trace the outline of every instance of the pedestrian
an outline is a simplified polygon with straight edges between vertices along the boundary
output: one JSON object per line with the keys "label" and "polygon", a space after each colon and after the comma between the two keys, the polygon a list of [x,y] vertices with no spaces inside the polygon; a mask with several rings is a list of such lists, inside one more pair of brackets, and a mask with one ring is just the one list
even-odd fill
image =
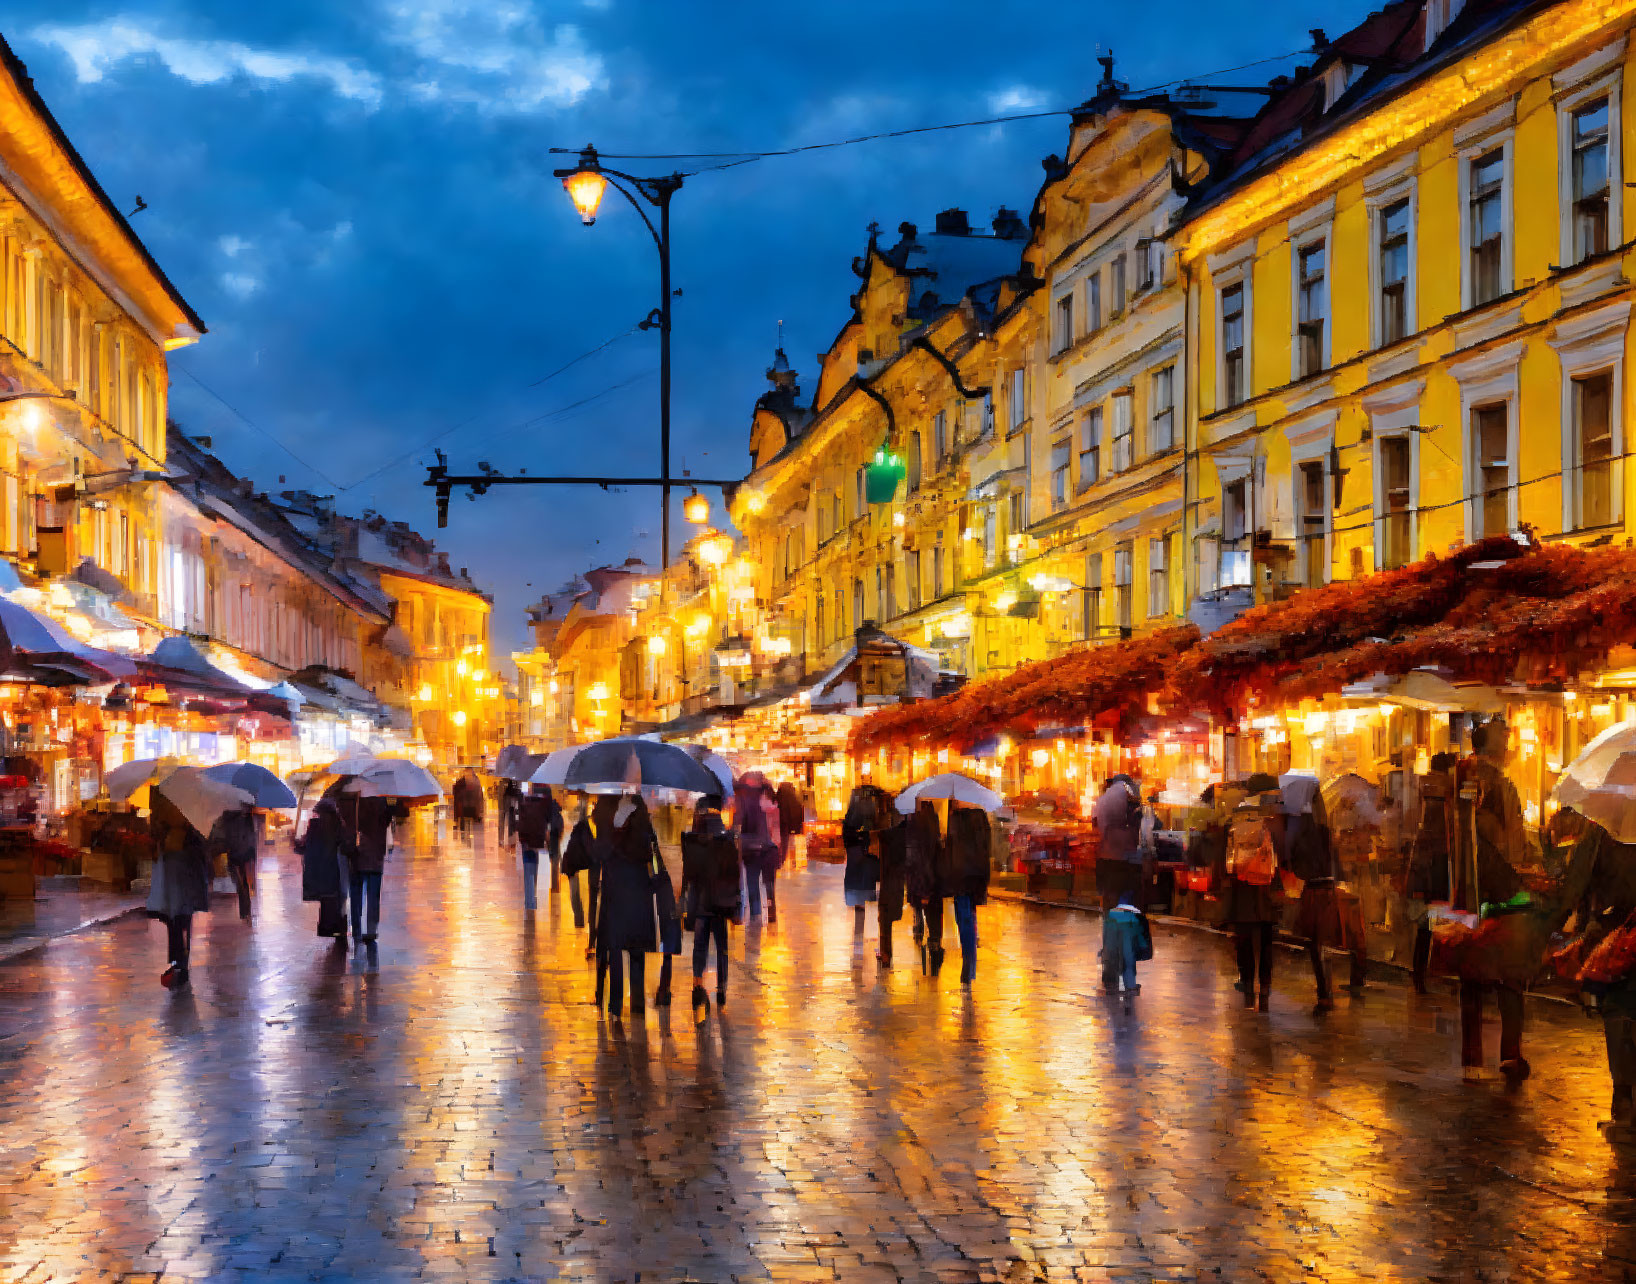
{"label": "pedestrian", "polygon": [[1123,898],[1139,904],[1143,899],[1143,855],[1140,842],[1143,811],[1136,782],[1127,774],[1119,773],[1109,777],[1093,808],[1098,840],[1096,872],[1098,889],[1104,910],[1111,909]]}
{"label": "pedestrian", "polygon": [[204,838],[165,795],[156,788],[151,793],[149,827],[156,856],[146,908],[148,914],[167,924],[167,966],[160,978],[166,989],[180,989],[189,983],[192,915],[209,909],[209,861]]}
{"label": "pedestrian", "polygon": [[975,980],[978,944],[975,909],[986,902],[991,869],[992,828],[988,813],[983,808],[950,802],[948,818],[948,857],[953,911],[962,954],[961,982],[968,986]]}
{"label": "pedestrian", "polygon": [[884,818],[881,814],[882,807],[889,806],[883,791],[865,782],[853,788],[842,822],[841,835],[846,857],[843,879],[844,901],[854,911],[854,948],[860,950],[864,936],[867,906],[877,900],[880,865],[874,846],[875,835]]}
{"label": "pedestrian", "polygon": [[351,840],[348,850],[350,915],[354,943],[372,944],[377,940],[382,880],[392,824],[408,816],[408,808],[398,799],[343,792],[339,810]]}
{"label": "pedestrian", "polygon": [[212,831],[208,852],[212,859],[218,851],[225,854],[237,895],[241,921],[250,921],[252,914],[252,899],[255,883],[255,862],[257,854],[258,822],[252,807],[246,806],[225,811]]}
{"label": "pedestrian", "polygon": [[1102,985],[1105,993],[1111,995],[1122,994],[1128,1011],[1134,996],[1140,993],[1136,970],[1137,963],[1151,959],[1153,954],[1151,926],[1144,911],[1127,899],[1104,913],[1101,949],[1099,953],[1102,964]]}
{"label": "pedestrian", "polygon": [[645,1012],[645,956],[658,950],[659,880],[669,881],[659,857],[657,841],[645,803],[638,794],[599,798],[593,818],[603,850],[598,947],[606,961],[608,1012],[618,1020],[624,1001],[624,982],[628,963],[629,983],[629,1013],[634,1020]]}
{"label": "pedestrian", "polygon": [[1418,780],[1421,805],[1419,824],[1412,845],[1405,889],[1409,904],[1409,915],[1417,922],[1412,955],[1412,981],[1416,993],[1425,994],[1433,940],[1429,915],[1431,906],[1447,906],[1450,899],[1450,861],[1455,848],[1454,772],[1459,758],[1453,753],[1441,752],[1430,757],[1429,772]]}
{"label": "pedestrian", "polygon": [[1295,926],[1296,935],[1305,938],[1316,989],[1316,1011],[1328,1011],[1334,1007],[1332,978],[1325,950],[1332,948],[1346,950],[1351,956],[1349,988],[1355,997],[1363,992],[1368,968],[1360,902],[1345,885],[1337,847],[1327,819],[1317,777],[1303,773],[1288,773],[1280,778],[1281,826],[1273,826],[1280,864],[1302,882]]}
{"label": "pedestrian", "polygon": [[793,782],[786,780],[777,786],[776,799],[780,816],[782,863],[787,862],[795,838],[804,836],[805,820],[805,802],[799,789]]}
{"label": "pedestrian", "polygon": [[880,860],[879,898],[877,903],[878,933],[877,958],[883,968],[892,966],[894,925],[902,917],[906,896],[906,846],[909,821],[889,803],[889,824],[878,833]]}
{"label": "pedestrian", "polygon": [[680,895],[683,927],[693,931],[693,983],[691,1001],[695,1022],[702,1021],[708,1013],[708,998],[703,982],[710,946],[714,941],[716,957],[716,1001],[718,1012],[725,1007],[728,972],[728,927],[739,922],[742,908],[740,887],[741,863],[736,842],[721,818],[722,797],[710,794],[697,801],[691,828],[681,836],[682,884]]}
{"label": "pedestrian", "polygon": [[905,891],[916,916],[914,937],[921,951],[923,972],[936,975],[943,962],[942,930],[943,924],[942,902],[947,893],[943,878],[945,865],[941,827],[935,804],[922,798],[909,819],[905,836]]}
{"label": "pedestrian", "polygon": [[523,871],[524,909],[533,910],[537,905],[537,888],[540,853],[547,852],[552,890],[556,888],[560,859],[560,844],[563,820],[561,810],[552,795],[548,785],[529,786],[530,793],[520,793],[514,809],[513,833],[519,845]]}
{"label": "pedestrian", "polygon": [[741,775],[735,790],[733,826],[737,837],[747,888],[750,919],[760,918],[764,890],[769,924],[777,923],[776,877],[781,857],[781,830],[777,803],[761,772],[752,770]]}
{"label": "pedestrian", "polygon": [[459,836],[469,842],[475,839],[480,840],[485,808],[484,792],[481,784],[472,768],[466,767],[450,791]]}
{"label": "pedestrian", "polygon": [[[1271,822],[1276,813],[1277,780],[1266,773],[1256,773],[1242,786],[1242,799],[1232,810],[1222,854],[1224,866],[1216,883],[1225,890],[1226,920],[1233,929],[1239,976],[1236,986],[1244,994],[1244,1006],[1268,1011],[1273,967],[1273,945],[1281,912],[1275,884],[1278,862]],[[1227,791],[1230,800],[1239,791]]]}
{"label": "pedestrian", "polygon": [[[601,862],[587,794],[580,794],[576,823],[570,832],[562,857],[562,872],[569,881],[570,897],[576,927],[589,927],[586,956],[591,958],[596,952],[596,935],[601,872]],[[588,915],[580,897],[579,876],[582,872],[586,875],[588,899]]]}
{"label": "pedestrian", "polygon": [[304,901],[316,901],[319,905],[317,936],[336,938],[338,944],[345,944],[347,923],[345,905],[349,880],[343,847],[349,840],[333,796],[327,792],[317,805],[296,847],[302,858],[302,893]]}
{"label": "pedestrian", "polygon": [[511,777],[505,777],[501,783],[497,811],[498,818],[499,840],[502,846],[518,843],[517,823],[519,810],[525,794],[524,787]]}

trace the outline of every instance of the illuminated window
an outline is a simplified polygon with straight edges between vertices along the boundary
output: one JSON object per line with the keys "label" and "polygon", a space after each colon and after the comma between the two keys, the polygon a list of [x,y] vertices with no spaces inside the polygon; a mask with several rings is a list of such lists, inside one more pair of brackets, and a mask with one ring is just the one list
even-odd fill
{"label": "illuminated window", "polygon": [[1133,622],[1132,586],[1133,582],[1133,546],[1128,542],[1116,548],[1114,554],[1114,574],[1115,602],[1117,618],[1115,622],[1120,628],[1129,629]]}

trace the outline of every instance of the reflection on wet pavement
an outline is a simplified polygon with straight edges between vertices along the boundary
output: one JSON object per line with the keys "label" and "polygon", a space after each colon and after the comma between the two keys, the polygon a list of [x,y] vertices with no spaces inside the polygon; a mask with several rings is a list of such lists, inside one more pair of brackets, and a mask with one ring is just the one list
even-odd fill
{"label": "reflection on wet pavement", "polygon": [[901,924],[898,967],[883,973],[869,944],[856,950],[836,867],[785,872],[777,926],[735,930],[728,1011],[694,1028],[681,960],[674,1007],[619,1026],[600,1019],[564,890],[525,923],[513,857],[425,844],[388,865],[379,947],[349,955],[312,936],[316,908],[299,902],[299,864],[287,853],[262,859],[260,918],[246,929],[225,899],[197,929],[192,990],[160,989],[162,929],[127,918],[0,966],[0,1277],[30,1281],[125,1273],[218,1279],[401,1278],[982,1280],[1617,1279],[1636,1269],[1636,1161],[1597,1134],[1608,1091],[1598,1025],[1564,1007],[1530,1009],[1533,1078],[1518,1091],[1459,1081],[1455,1000],[1384,987],[1324,1018],[1310,1014],[1310,980],[1288,954],[1270,1017],[1239,1008],[1226,942],[1191,932],[1162,935],[1132,1015],[1101,999],[1093,917],[1001,903],[980,910],[980,978],[968,993],[958,983],[956,948],[941,978],[921,977]]}

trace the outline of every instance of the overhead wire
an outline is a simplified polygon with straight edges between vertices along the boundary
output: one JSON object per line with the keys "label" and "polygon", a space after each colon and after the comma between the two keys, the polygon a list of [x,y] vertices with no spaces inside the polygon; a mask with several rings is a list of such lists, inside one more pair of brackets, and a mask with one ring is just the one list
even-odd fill
{"label": "overhead wire", "polygon": [[301,456],[278,437],[251,419],[202,380],[191,370],[179,364],[173,364],[173,368],[184,374],[203,391],[247,426],[271,442],[292,459],[328,485],[335,488],[338,484],[315,465]]}

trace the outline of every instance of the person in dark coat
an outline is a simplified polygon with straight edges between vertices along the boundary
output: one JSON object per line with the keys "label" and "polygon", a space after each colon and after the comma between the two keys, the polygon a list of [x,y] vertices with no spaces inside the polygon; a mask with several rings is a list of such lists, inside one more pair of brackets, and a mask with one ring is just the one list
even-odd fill
{"label": "person in dark coat", "polygon": [[1356,994],[1364,988],[1367,966],[1366,947],[1358,901],[1343,888],[1343,871],[1326,815],[1317,777],[1291,774],[1283,777],[1280,794],[1283,818],[1279,839],[1279,863],[1303,881],[1294,932],[1305,939],[1315,981],[1317,1010],[1326,1011],[1334,1008],[1332,979],[1325,951],[1330,948],[1346,949],[1351,956],[1350,989]]}
{"label": "person in dark coat", "polygon": [[351,923],[354,940],[368,944],[376,941],[380,914],[380,895],[391,824],[408,816],[408,808],[397,799],[343,792],[338,807],[350,841],[349,888]]}
{"label": "person in dark coat", "polygon": [[892,937],[895,923],[902,917],[906,895],[906,848],[909,819],[896,811],[895,806],[889,802],[890,825],[877,833],[880,857],[879,899],[877,905],[879,942],[876,956],[883,967],[890,967],[893,959]]}
{"label": "person in dark coat", "polygon": [[519,809],[522,803],[525,793],[524,787],[515,780],[508,777],[503,779],[499,794],[497,811],[500,843],[504,845],[518,842],[517,822]]}
{"label": "person in dark coat", "polygon": [[948,893],[944,879],[945,861],[940,823],[935,805],[930,800],[920,800],[908,822],[905,838],[905,882],[906,894],[916,913],[915,939],[922,949],[923,967],[933,974],[940,969],[944,955],[942,940],[943,917],[942,902]]}
{"label": "person in dark coat", "polygon": [[1219,791],[1224,802],[1244,797],[1229,814],[1226,841],[1222,846],[1223,865],[1217,872],[1216,885],[1223,888],[1227,922],[1232,927],[1240,976],[1237,986],[1244,995],[1244,1005],[1268,1011],[1274,956],[1273,946],[1281,911],[1276,885],[1278,816],[1274,804],[1279,782],[1267,773],[1256,773],[1238,790]]}
{"label": "person in dark coat", "polygon": [[778,806],[772,791],[760,771],[748,771],[740,778],[735,790],[733,827],[737,837],[747,886],[750,918],[760,918],[763,890],[766,898],[768,923],[777,923],[776,876],[782,853]]}
{"label": "person in dark coat", "polygon": [[451,799],[458,832],[462,838],[469,840],[476,836],[480,837],[485,809],[484,790],[475,773],[468,766],[456,781],[451,791]]}
{"label": "person in dark coat", "polygon": [[988,813],[981,808],[951,802],[949,812],[948,856],[954,916],[962,954],[961,983],[968,985],[975,979],[978,941],[976,926],[975,907],[985,903],[992,865],[991,856],[992,830]]}
{"label": "person in dark coat", "polygon": [[1434,904],[1448,905],[1451,896],[1450,860],[1454,847],[1455,810],[1454,797],[1454,772],[1459,761],[1455,754],[1444,752],[1431,756],[1429,773],[1419,780],[1422,807],[1418,829],[1412,844],[1405,893],[1419,912],[1412,957],[1412,980],[1416,993],[1427,993],[1427,981],[1433,938],[1425,908]]}
{"label": "person in dark coat", "polygon": [[[601,863],[595,831],[588,808],[586,795],[581,794],[577,819],[569,834],[562,858],[562,872],[569,881],[570,899],[577,927],[589,926],[586,957],[596,954],[596,933],[601,872]],[[579,875],[583,872],[586,876],[589,908],[588,919],[580,898]]]}
{"label": "person in dark coat", "polygon": [[348,881],[343,845],[349,840],[334,798],[327,794],[317,805],[296,847],[302,858],[303,900],[318,902],[317,936],[337,938],[338,943],[345,943],[347,927],[345,909]]}
{"label": "person in dark coat", "polygon": [[776,800],[780,817],[782,858],[787,860],[792,838],[804,833],[805,819],[805,803],[800,791],[793,782],[787,780],[777,785]]}
{"label": "person in dark coat", "polygon": [[205,840],[168,798],[157,789],[151,790],[150,832],[156,855],[147,907],[148,914],[165,922],[167,929],[167,965],[160,982],[170,990],[188,985],[189,975],[192,915],[209,910],[209,863]]}
{"label": "person in dark coat", "polygon": [[247,922],[251,917],[252,896],[254,888],[254,866],[257,854],[258,823],[253,808],[246,806],[225,811],[213,829],[208,846],[208,855],[213,858],[218,851],[225,854],[238,897],[240,919]]}
{"label": "person in dark coat", "polygon": [[871,784],[861,784],[853,789],[842,823],[841,833],[846,859],[843,880],[845,903],[854,910],[854,948],[860,947],[864,934],[867,905],[877,899],[880,864],[875,847],[875,835],[887,818],[881,812],[891,806],[883,791]]}
{"label": "person in dark coat", "polygon": [[625,963],[629,966],[631,1017],[638,1018],[645,1010],[645,956],[659,948],[660,879],[669,880],[659,856],[657,841],[645,803],[638,795],[599,799],[592,820],[605,841],[598,932],[599,947],[606,959],[608,1012],[617,1019],[624,1002]]}
{"label": "person in dark coat", "polygon": [[1122,773],[1109,777],[1093,808],[1098,838],[1096,874],[1099,893],[1105,912],[1124,900],[1141,905],[1144,859],[1140,844],[1142,809],[1138,786],[1130,776]]}
{"label": "person in dark coat", "polygon": [[683,927],[693,930],[693,983],[691,1003],[696,1023],[708,1015],[708,998],[702,983],[712,940],[716,951],[716,998],[718,1011],[725,1006],[728,969],[728,925],[738,922],[741,914],[741,868],[737,844],[721,819],[721,796],[708,795],[696,803],[692,827],[681,838],[682,884],[679,896]]}
{"label": "person in dark coat", "polygon": [[524,909],[536,909],[539,859],[542,850],[548,854],[552,890],[556,887],[560,861],[560,847],[563,824],[562,812],[552,795],[548,785],[529,786],[530,792],[520,794],[514,810],[514,834],[520,846],[523,867]]}

